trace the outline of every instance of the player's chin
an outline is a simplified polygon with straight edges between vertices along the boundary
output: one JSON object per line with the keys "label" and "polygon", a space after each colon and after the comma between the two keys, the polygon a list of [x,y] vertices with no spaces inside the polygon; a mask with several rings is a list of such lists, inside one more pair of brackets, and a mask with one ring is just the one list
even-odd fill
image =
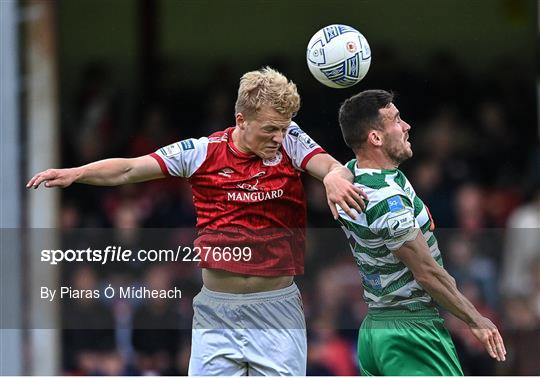
{"label": "player's chin", "polygon": [[262,151],[260,151],[262,152],[258,155],[264,159],[271,159],[275,158],[277,154],[278,148],[267,148]]}
{"label": "player's chin", "polygon": [[412,157],[413,155],[412,147],[411,146],[410,142],[406,141],[405,145],[404,146],[403,153],[404,157],[408,159]]}
{"label": "player's chin", "polygon": [[400,163],[401,163],[409,159],[413,156],[413,152],[411,148],[407,148],[403,150],[401,154],[399,154],[399,158],[395,160],[397,161]]}

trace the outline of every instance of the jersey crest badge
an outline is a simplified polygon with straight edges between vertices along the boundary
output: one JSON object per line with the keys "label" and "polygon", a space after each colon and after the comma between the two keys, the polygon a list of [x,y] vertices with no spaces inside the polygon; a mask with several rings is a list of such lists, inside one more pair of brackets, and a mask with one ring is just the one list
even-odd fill
{"label": "jersey crest badge", "polygon": [[269,159],[265,159],[263,160],[263,164],[266,166],[275,166],[279,164],[282,160],[282,153],[279,151],[278,150],[274,158]]}

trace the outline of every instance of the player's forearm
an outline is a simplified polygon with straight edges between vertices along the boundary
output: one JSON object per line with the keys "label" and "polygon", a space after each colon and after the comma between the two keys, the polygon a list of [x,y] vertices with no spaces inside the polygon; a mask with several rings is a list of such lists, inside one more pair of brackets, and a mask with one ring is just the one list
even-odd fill
{"label": "player's forearm", "polygon": [[443,267],[437,267],[425,278],[416,279],[419,283],[432,297],[436,302],[457,317],[465,322],[470,326],[474,326],[481,315],[474,306],[458,289],[455,281]]}
{"label": "player's forearm", "polygon": [[42,183],[49,188],[59,187],[64,188],[69,186],[75,182],[100,186],[113,186],[131,183],[141,182],[165,177],[158,162],[151,157],[147,155],[136,158],[126,159],[117,158],[98,161],[80,167],[63,169],[48,169],[34,175],[27,184],[27,188],[32,188],[37,189]]}
{"label": "player's forearm", "polygon": [[349,170],[340,163],[330,155],[325,153],[323,155],[322,153],[314,156],[307,162],[306,168],[307,172],[318,180],[323,181],[329,173],[336,174],[352,183],[353,177]]}
{"label": "player's forearm", "polygon": [[92,185],[103,186],[113,186],[136,182],[136,178],[131,175],[132,167],[128,159],[116,158],[97,161],[77,168],[72,168],[76,176],[75,182]]}

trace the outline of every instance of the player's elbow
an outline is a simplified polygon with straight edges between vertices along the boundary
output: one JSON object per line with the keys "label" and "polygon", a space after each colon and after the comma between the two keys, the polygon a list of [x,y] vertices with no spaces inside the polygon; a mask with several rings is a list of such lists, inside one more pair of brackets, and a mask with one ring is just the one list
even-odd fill
{"label": "player's elbow", "polygon": [[133,183],[137,182],[136,181],[136,176],[134,170],[131,166],[126,166],[119,177],[117,185],[123,185]]}
{"label": "player's elbow", "polygon": [[131,159],[122,159],[123,164],[118,178],[117,179],[117,185],[121,185],[139,182],[139,178],[141,169],[137,165],[137,158]]}
{"label": "player's elbow", "polygon": [[447,287],[456,287],[456,283],[455,279],[448,274],[445,269],[438,265],[431,265],[423,269],[418,273],[414,275],[416,280],[420,286],[430,293],[435,292],[440,290],[442,286]]}

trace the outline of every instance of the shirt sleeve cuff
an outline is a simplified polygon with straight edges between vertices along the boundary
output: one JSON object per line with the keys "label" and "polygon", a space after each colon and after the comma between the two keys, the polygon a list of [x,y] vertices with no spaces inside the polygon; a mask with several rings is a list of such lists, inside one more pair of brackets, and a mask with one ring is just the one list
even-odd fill
{"label": "shirt sleeve cuff", "polygon": [[161,170],[165,176],[170,177],[172,176],[168,170],[163,158],[156,153],[151,153],[149,156],[153,157],[158,163],[161,169]]}
{"label": "shirt sleeve cuff", "polygon": [[323,148],[319,147],[318,147],[305,156],[301,163],[300,168],[303,170],[305,170],[308,162],[314,156],[321,153],[327,153]]}

